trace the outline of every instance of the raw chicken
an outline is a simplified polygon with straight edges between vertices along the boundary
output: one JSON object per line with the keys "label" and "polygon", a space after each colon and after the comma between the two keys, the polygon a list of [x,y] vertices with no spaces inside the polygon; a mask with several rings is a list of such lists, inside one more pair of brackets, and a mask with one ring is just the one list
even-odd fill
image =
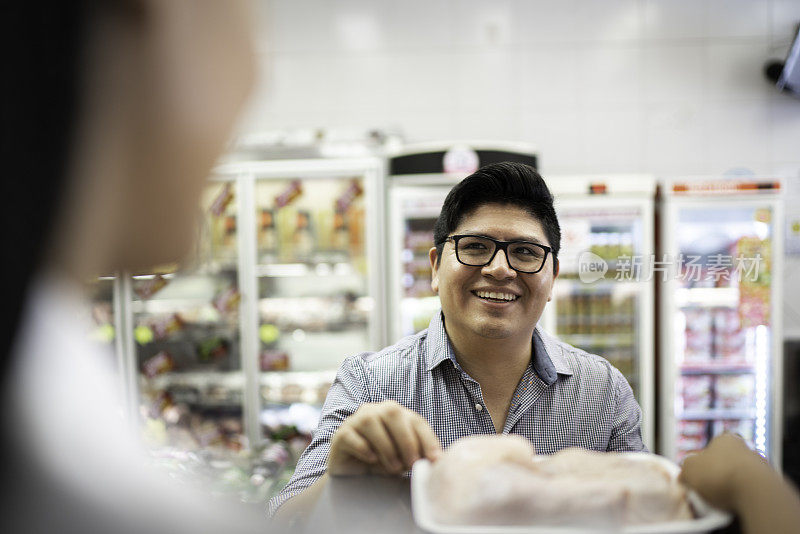
{"label": "raw chicken", "polygon": [[658,457],[645,453],[598,453],[575,448],[565,450],[550,456],[537,456],[532,445],[520,436],[497,435],[468,437],[454,442],[432,466],[428,488],[437,520],[444,524],[479,525],[564,525],[608,527],[691,519],[692,515],[684,489],[664,467]]}

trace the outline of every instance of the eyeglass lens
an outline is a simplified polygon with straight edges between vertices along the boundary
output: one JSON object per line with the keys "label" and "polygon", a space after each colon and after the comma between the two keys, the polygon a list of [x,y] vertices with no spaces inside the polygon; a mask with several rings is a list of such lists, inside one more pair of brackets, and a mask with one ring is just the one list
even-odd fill
{"label": "eyeglass lens", "polygon": [[[456,245],[456,253],[460,262],[472,266],[482,266],[487,264],[493,256],[497,245],[492,240],[477,236],[465,236],[458,239]],[[542,265],[546,256],[546,250],[534,244],[523,242],[511,242],[507,248],[507,257],[509,266],[517,270],[530,272],[537,271]]]}

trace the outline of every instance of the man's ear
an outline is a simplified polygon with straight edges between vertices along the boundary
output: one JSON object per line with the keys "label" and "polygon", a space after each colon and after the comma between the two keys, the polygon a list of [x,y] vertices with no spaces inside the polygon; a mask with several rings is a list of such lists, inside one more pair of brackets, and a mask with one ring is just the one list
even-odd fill
{"label": "man's ear", "polygon": [[560,263],[557,258],[553,257],[554,265],[554,270],[553,283],[551,283],[550,292],[547,301],[550,302],[553,296],[553,289],[555,284],[555,280],[560,272]]}
{"label": "man's ear", "polygon": [[429,251],[429,258],[431,266],[432,272],[431,289],[432,287],[433,292],[438,294],[438,255],[436,247],[432,247]]}

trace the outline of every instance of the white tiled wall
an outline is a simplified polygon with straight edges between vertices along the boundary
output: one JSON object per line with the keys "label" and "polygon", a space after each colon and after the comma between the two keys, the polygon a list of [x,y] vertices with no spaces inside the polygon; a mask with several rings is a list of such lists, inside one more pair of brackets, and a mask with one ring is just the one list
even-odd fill
{"label": "white tiled wall", "polygon": [[794,25],[800,21],[800,0],[340,0],[260,0],[256,6],[262,79],[242,126],[242,132],[309,126],[398,128],[409,141],[468,138],[522,140],[540,146],[542,168],[545,173],[611,171],[670,173],[719,173],[742,168],[761,174],[800,168],[800,101],[776,93],[761,73],[769,58],[782,59],[789,46]]}
{"label": "white tiled wall", "polygon": [[[496,139],[525,141],[539,146],[542,173],[647,172],[658,174],[722,174],[728,172],[800,176],[800,101],[777,93],[761,74],[766,60],[784,58],[800,15],[800,0],[256,0],[262,79],[240,129],[245,133],[294,127],[379,128],[399,130],[409,142],[442,139]],[[800,269],[786,268],[787,294],[800,294]],[[800,333],[800,306],[785,315],[799,320],[787,326]],[[789,202],[787,210],[800,210],[800,202]],[[800,259],[791,258],[788,267],[800,267]]]}

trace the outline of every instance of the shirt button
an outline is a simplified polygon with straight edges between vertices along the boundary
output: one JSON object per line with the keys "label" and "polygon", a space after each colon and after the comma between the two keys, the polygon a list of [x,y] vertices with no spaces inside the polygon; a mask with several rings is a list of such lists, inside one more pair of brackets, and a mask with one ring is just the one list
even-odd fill
{"label": "shirt button", "polygon": [[475,404],[475,409],[480,412],[481,411],[483,410],[483,406],[480,404]]}

